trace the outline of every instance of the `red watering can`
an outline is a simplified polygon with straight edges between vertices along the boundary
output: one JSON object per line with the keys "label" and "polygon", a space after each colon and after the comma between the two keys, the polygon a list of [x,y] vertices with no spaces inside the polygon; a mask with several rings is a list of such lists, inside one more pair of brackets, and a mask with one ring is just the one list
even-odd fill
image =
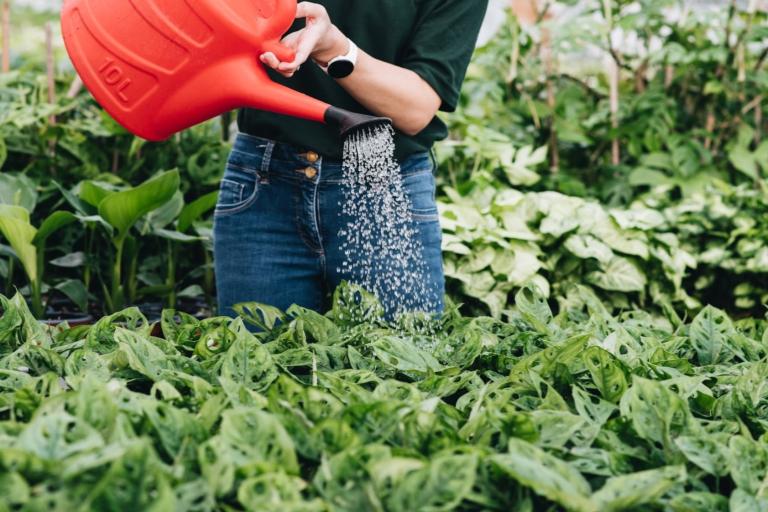
{"label": "red watering can", "polygon": [[126,129],[148,140],[163,140],[177,132],[228,111],[243,107],[248,107],[339,126],[342,135],[354,129],[387,120],[342,110],[273,82],[258,57],[265,52],[273,52],[281,61],[292,61],[295,52],[280,43],[280,39],[294,22],[297,0],[65,0],[62,16],[63,36],[70,58],[86,86],[98,102]]}

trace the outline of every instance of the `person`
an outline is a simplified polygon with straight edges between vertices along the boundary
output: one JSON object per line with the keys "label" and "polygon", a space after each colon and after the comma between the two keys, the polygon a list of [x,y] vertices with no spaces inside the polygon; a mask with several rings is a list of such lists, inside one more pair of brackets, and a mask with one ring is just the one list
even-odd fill
{"label": "person", "polygon": [[[298,3],[297,21],[282,42],[296,51],[294,61],[282,62],[271,52],[259,56],[275,81],[345,110],[391,118],[395,131],[395,154],[412,211],[413,231],[421,246],[426,290],[439,299],[430,303],[431,314],[443,310],[444,283],[440,228],[435,196],[435,164],[430,150],[435,142],[447,136],[447,127],[436,115],[439,109],[448,113],[456,109],[462,85],[487,8],[487,0],[381,0],[376,2],[341,0]],[[339,231],[348,224],[340,206],[343,196],[342,172],[343,140],[335,129],[322,124],[245,108],[238,115],[239,132],[227,163],[214,216],[214,250],[219,306],[222,315],[234,316],[234,304],[256,302],[286,309],[293,304],[318,311],[328,308],[333,291],[342,281],[355,279],[343,272],[345,255]]]}

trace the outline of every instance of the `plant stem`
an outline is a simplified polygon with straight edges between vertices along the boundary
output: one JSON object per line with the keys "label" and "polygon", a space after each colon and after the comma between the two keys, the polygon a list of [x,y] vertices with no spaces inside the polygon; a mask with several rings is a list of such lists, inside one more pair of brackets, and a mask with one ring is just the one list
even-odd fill
{"label": "plant stem", "polygon": [[15,262],[12,257],[8,259],[8,270],[6,278],[5,293],[6,297],[11,297],[13,294],[13,286],[14,268]]}
{"label": "plant stem", "polygon": [[83,274],[83,280],[86,290],[90,290],[90,287],[92,275],[92,271],[90,259],[90,255],[92,254],[94,234],[95,229],[91,226],[86,226],[86,259],[85,266]]}
{"label": "plant stem", "polygon": [[168,297],[168,308],[175,309],[177,300],[176,291],[176,261],[178,249],[176,244],[171,240],[167,240],[167,251],[168,255],[166,284],[169,288]]}
{"label": "plant stem", "polygon": [[127,243],[128,255],[128,271],[126,275],[124,290],[128,303],[132,305],[135,303],[137,296],[137,279],[138,257],[138,241],[133,237],[129,237],[126,241]]}
{"label": "plant stem", "polygon": [[507,75],[507,83],[510,84],[517,79],[519,71],[518,71],[520,59],[520,25],[518,21],[515,21],[512,30],[512,50],[510,60],[510,66]]}
{"label": "plant stem", "polygon": [[41,286],[41,282],[38,278],[37,280],[30,280],[30,284],[32,299],[32,312],[37,319],[43,319],[45,312],[42,300]]}
{"label": "plant stem", "polygon": [[[550,28],[545,24],[542,28],[541,45],[540,49],[546,76],[545,84],[547,101],[547,105],[549,109],[549,125],[550,135],[549,139],[550,161],[550,173],[555,174],[559,173],[560,161],[560,156],[558,150],[558,139],[556,123],[556,98],[555,85],[553,77],[556,73],[556,69],[557,65],[553,53],[554,52]],[[543,20],[547,18],[546,14],[542,13],[539,19]]]}
{"label": "plant stem", "polygon": [[122,278],[122,265],[123,251],[125,239],[124,237],[120,237],[114,240],[115,249],[116,249],[115,259],[113,263],[112,278],[112,289],[111,291],[112,303],[109,308],[114,311],[122,307],[123,303]]}
{"label": "plant stem", "polygon": [[43,272],[45,248],[45,242],[39,242],[36,248],[36,257],[37,275],[35,279],[30,278],[30,285],[32,297],[32,307],[34,315],[39,319],[42,319],[45,313],[45,309],[42,300],[42,293],[41,293],[43,278]]}
{"label": "plant stem", "polygon": [[207,248],[203,245],[204,263],[205,263],[204,280],[205,292],[209,299],[213,299],[214,283],[214,275],[212,267],[213,262],[210,254]]}

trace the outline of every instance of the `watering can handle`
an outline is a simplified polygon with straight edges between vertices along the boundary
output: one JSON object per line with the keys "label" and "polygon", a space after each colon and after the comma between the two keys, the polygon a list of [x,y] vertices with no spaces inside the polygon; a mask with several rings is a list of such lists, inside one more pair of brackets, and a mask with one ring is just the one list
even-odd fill
{"label": "watering can handle", "polygon": [[[269,26],[267,40],[262,43],[262,52],[272,52],[282,62],[292,62],[295,57],[295,51],[281,43],[281,39],[284,31],[288,30],[296,18],[298,0],[271,0],[266,3],[272,3],[275,8],[267,22]],[[258,3],[265,3],[264,0],[254,0]]]}
{"label": "watering can handle", "polygon": [[270,52],[274,53],[277,58],[282,62],[291,62],[295,59],[296,51],[283,44],[278,40],[273,41],[268,41],[264,43],[262,48],[263,52]]}

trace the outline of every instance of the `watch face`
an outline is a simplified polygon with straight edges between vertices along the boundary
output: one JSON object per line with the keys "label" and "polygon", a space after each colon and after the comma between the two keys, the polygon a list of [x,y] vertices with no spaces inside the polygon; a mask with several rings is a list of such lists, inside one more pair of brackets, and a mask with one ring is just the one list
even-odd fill
{"label": "watch face", "polygon": [[337,60],[329,65],[328,69],[328,73],[331,77],[336,78],[344,78],[348,76],[353,72],[355,67],[353,63],[349,60]]}

